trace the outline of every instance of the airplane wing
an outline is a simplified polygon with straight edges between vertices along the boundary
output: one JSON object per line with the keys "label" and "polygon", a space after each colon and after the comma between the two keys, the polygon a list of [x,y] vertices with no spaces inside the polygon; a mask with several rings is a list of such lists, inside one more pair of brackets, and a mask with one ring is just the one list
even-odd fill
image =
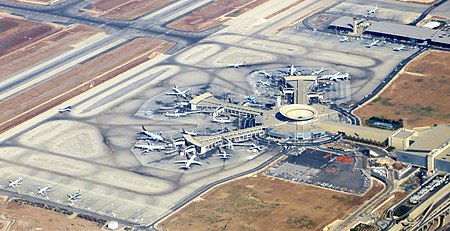
{"label": "airplane wing", "polygon": [[181,161],[176,161],[173,163],[180,164],[185,164],[189,161],[187,160],[183,160]]}
{"label": "airplane wing", "polygon": [[192,164],[203,165],[203,163],[198,161],[193,161]]}

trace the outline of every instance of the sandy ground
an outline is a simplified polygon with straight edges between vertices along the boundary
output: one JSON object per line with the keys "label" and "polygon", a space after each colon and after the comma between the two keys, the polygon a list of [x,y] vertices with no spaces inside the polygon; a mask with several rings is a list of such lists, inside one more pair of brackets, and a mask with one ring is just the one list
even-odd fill
{"label": "sandy ground", "polygon": [[223,229],[232,230],[321,230],[328,224],[337,219],[343,219],[352,211],[383,188],[378,184],[365,195],[361,197],[311,186],[258,175],[257,177],[251,177],[229,183],[218,187],[210,191],[179,211],[165,219],[158,227],[164,230],[219,230]]}
{"label": "sandy ground", "polygon": [[36,115],[93,87],[108,80],[125,71],[136,66],[169,49],[173,44],[161,40],[160,39],[137,39],[81,65],[76,66],[69,71],[46,82],[37,85],[27,91],[10,98],[0,103],[2,107],[0,119],[1,122],[0,129],[4,131],[19,123]]}
{"label": "sandy ground", "polygon": [[438,2],[438,0],[398,0],[396,1],[407,2],[413,3],[424,4],[430,4],[430,5],[436,2]]}
{"label": "sandy ground", "polygon": [[423,126],[429,126],[435,124],[450,123],[450,67],[449,63],[450,57],[450,53],[441,51],[429,51],[412,61],[399,75],[397,79],[376,98],[368,104],[360,109],[356,110],[355,114],[363,120],[370,118],[372,116],[383,117],[391,119],[400,119],[407,118],[407,127],[411,128]]}
{"label": "sandy ground", "polygon": [[8,53],[0,57],[0,66],[3,66],[0,70],[0,81],[1,81],[13,74],[27,67],[29,67],[53,56],[59,54],[66,52],[69,50],[73,49],[73,45],[81,42],[94,35],[102,32],[102,30],[96,28],[83,25],[79,25],[60,31],[56,33],[29,45]]}
{"label": "sandy ground", "polygon": [[18,3],[34,4],[37,5],[49,5],[63,0],[6,0],[6,1]]}
{"label": "sandy ground", "polygon": [[136,0],[97,0],[92,4],[92,8],[86,12],[94,13],[103,18],[122,20],[132,20],[143,15],[147,13],[158,9],[170,3],[175,2],[172,0],[164,0],[152,1],[150,4],[148,1]]}
{"label": "sandy ground", "polygon": [[183,17],[173,22],[168,24],[167,27],[178,30],[200,32],[209,29],[222,24],[230,19],[230,17],[234,17],[239,15],[254,8],[268,0],[239,0],[235,1],[231,0],[219,0],[208,4],[204,6],[190,14]]}
{"label": "sandy ground", "polygon": [[0,19],[0,56],[7,54],[13,51],[24,47],[35,42],[52,34],[56,32],[61,29],[52,25],[41,23],[15,18],[5,17]]}
{"label": "sandy ground", "polygon": [[62,231],[88,231],[101,230],[101,228],[98,224],[79,218],[71,219],[66,215],[55,212],[32,206],[24,205],[14,202],[10,202],[5,206],[1,206],[2,213],[5,217],[16,220],[11,229],[15,231],[47,230]]}

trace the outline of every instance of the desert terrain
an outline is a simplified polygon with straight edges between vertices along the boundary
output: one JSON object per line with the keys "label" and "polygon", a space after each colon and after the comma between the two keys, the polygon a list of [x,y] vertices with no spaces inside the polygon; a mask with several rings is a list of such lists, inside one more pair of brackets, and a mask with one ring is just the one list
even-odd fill
{"label": "desert terrain", "polygon": [[239,180],[216,187],[177,212],[168,217],[157,226],[161,229],[166,230],[264,230],[269,226],[273,230],[321,230],[330,223],[338,219],[344,218],[367,200],[383,189],[379,182],[362,197],[329,190],[304,184],[291,182],[261,175]]}
{"label": "desert terrain", "polygon": [[5,205],[3,202],[0,208],[1,215],[6,218],[4,221],[14,221],[14,223],[9,230],[20,231],[38,230],[71,231],[88,231],[101,230],[101,226],[97,223],[78,218],[73,218],[63,214],[36,207],[15,202],[10,202]]}
{"label": "desert terrain", "polygon": [[7,54],[15,50],[22,48],[54,33],[60,30],[61,28],[48,24],[34,22],[17,18],[9,17],[0,18],[0,56]]}
{"label": "desert terrain", "polygon": [[373,116],[382,117],[395,120],[407,118],[407,123],[406,127],[411,128],[425,126],[431,126],[435,124],[442,124],[450,122],[450,66],[447,64],[450,59],[450,53],[442,51],[430,50],[418,57],[406,66],[405,68],[381,94],[369,103],[361,108],[355,111],[355,114],[360,117],[363,121]]}
{"label": "desert terrain", "polygon": [[230,18],[235,17],[250,10],[267,1],[268,0],[219,0],[207,4],[201,8],[197,10],[192,13],[178,19],[168,24],[167,27],[173,29],[185,31],[189,31],[198,32],[206,30],[217,26],[229,20]]}
{"label": "desert terrain", "polygon": [[104,82],[122,73],[147,61],[170,48],[173,44],[162,40],[146,38],[138,38],[89,61],[77,65],[66,72],[42,83],[35,85],[30,89],[7,99],[1,102],[0,130],[4,131],[26,120],[51,108]]}
{"label": "desert terrain", "polygon": [[91,13],[100,17],[109,19],[126,20],[132,20],[145,14],[158,9],[171,3],[175,0],[160,0],[151,2],[139,0],[98,0],[92,3],[92,9],[87,11]]}
{"label": "desert terrain", "polygon": [[[95,35],[104,32],[101,30],[93,27],[82,25],[76,25],[59,31],[28,45],[25,44],[18,49],[0,54],[0,66],[3,66],[0,70],[0,80],[3,80],[9,77],[13,74],[27,67],[29,67],[44,60],[73,49],[75,45]],[[0,36],[4,35],[0,32]]]}

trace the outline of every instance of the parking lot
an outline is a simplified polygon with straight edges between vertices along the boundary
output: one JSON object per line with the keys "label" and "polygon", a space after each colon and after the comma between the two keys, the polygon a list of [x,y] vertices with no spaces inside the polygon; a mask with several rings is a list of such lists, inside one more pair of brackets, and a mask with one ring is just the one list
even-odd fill
{"label": "parking lot", "polygon": [[354,158],[346,158],[346,157],[336,153],[314,149],[305,149],[297,155],[290,155],[283,161],[279,163],[274,167],[264,172],[269,175],[286,179],[298,182],[302,182],[342,191],[358,194],[362,194],[370,188],[370,181],[360,170],[355,168],[355,163]]}

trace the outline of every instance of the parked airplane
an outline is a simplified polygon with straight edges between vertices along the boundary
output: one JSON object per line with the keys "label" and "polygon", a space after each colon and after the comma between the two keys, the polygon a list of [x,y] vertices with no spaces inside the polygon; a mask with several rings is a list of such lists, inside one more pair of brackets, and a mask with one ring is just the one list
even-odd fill
{"label": "parked airplane", "polygon": [[156,133],[152,133],[146,130],[144,126],[142,124],[142,131],[137,134],[142,134],[147,136],[151,139],[149,140],[154,140],[163,142],[164,140],[165,139],[161,136],[161,132],[159,130],[159,132],[155,134]]}
{"label": "parked airplane", "polygon": [[349,38],[346,36],[343,37],[343,38],[338,41],[342,42],[350,42]]}
{"label": "parked airplane", "polygon": [[405,45],[402,45],[398,47],[394,47],[393,50],[396,51],[406,50],[406,49]]}
{"label": "parked airplane", "polygon": [[343,74],[339,72],[335,73],[337,74],[329,75],[325,75],[318,78],[320,80],[326,80],[338,82],[336,81],[340,80],[348,80],[349,78],[349,73],[345,73]]}
{"label": "parked airplane", "polygon": [[265,71],[260,71],[259,73],[263,75],[267,78],[271,78],[272,76],[273,75]]}
{"label": "parked airplane", "polygon": [[371,48],[373,46],[377,46],[377,44],[381,41],[379,40],[373,40],[371,43],[366,45],[367,48]]}
{"label": "parked airplane", "polygon": [[375,7],[369,10],[367,10],[369,15],[372,14],[377,13],[379,9],[377,5]]}
{"label": "parked airplane", "polygon": [[289,69],[289,75],[292,76],[296,75],[296,71],[297,73],[295,66],[294,67],[293,62],[289,67],[288,65]]}
{"label": "parked airplane", "polygon": [[195,158],[198,156],[195,154],[191,156],[188,160],[176,161],[173,163],[180,164],[185,164],[179,168],[183,169],[190,169],[190,168],[192,164],[203,165],[203,163],[198,161],[195,161]]}
{"label": "parked airplane", "polygon": [[227,153],[224,151],[220,151],[218,155],[220,158],[221,159],[225,160],[232,156],[232,154]]}
{"label": "parked airplane", "polygon": [[72,204],[76,202],[77,199],[80,199],[80,196],[83,194],[80,192],[80,188],[75,194],[71,195],[72,194],[67,194],[68,199],[67,200],[68,203],[72,203]]}
{"label": "parked airplane", "polygon": [[232,68],[239,68],[243,66],[247,66],[248,65],[246,61],[242,62],[244,63],[236,63],[227,65],[227,67]]}
{"label": "parked airplane", "polygon": [[181,104],[177,104],[173,106],[164,106],[159,108],[159,110],[173,110],[184,106]]}
{"label": "parked airplane", "polygon": [[220,124],[231,123],[231,120],[227,118],[228,119],[222,118],[216,118],[214,115],[213,118],[213,122],[220,123]]}
{"label": "parked airplane", "polygon": [[156,145],[152,144],[146,145],[138,143],[137,143],[132,147],[134,148],[143,150],[145,152],[153,151],[155,150],[159,151],[161,150],[165,150],[165,146],[160,145]]}
{"label": "parked airplane", "polygon": [[183,127],[182,130],[182,134],[190,135],[193,136],[197,136],[198,134],[193,131],[186,131]]}
{"label": "parked airplane", "polygon": [[258,80],[257,82],[262,85],[265,86],[270,86],[270,82],[268,81],[264,81]]}
{"label": "parked airplane", "polygon": [[72,108],[72,106],[68,106],[63,108],[62,108],[58,110],[60,112],[58,113],[71,112]]}
{"label": "parked airplane", "polygon": [[168,117],[175,118],[184,117],[182,116],[187,116],[187,113],[180,113],[176,112],[170,113],[172,112],[166,112],[165,116]]}
{"label": "parked airplane", "polygon": [[323,67],[319,70],[314,70],[312,73],[312,75],[316,75],[320,74],[325,71]]}
{"label": "parked airplane", "polygon": [[259,104],[259,103],[256,99],[256,98],[252,96],[248,96],[247,99],[250,103],[255,104]]}
{"label": "parked airplane", "polygon": [[191,89],[189,88],[183,91],[180,90],[177,85],[174,84],[174,87],[171,88],[173,92],[168,92],[165,94],[169,95],[173,95],[180,96],[184,98],[187,98],[187,92]]}
{"label": "parked airplane", "polygon": [[47,195],[47,191],[48,193],[49,191],[52,187],[49,183],[47,186],[43,188],[39,188],[38,186],[37,190],[38,188],[38,195],[40,195],[44,197],[48,196]]}
{"label": "parked airplane", "polygon": [[22,184],[20,183],[24,180],[20,177],[18,179],[13,181],[11,180],[9,180],[9,184],[8,187],[13,188],[18,188],[16,187]]}

